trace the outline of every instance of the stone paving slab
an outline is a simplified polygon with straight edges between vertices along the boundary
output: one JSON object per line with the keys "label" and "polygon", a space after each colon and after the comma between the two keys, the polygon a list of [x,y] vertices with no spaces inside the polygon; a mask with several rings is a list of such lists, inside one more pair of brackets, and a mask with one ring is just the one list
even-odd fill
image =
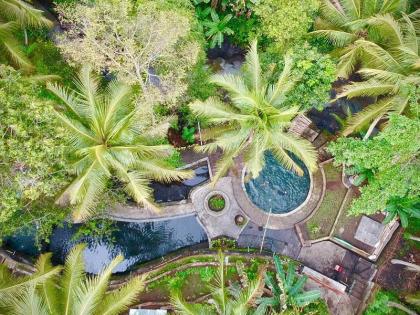
{"label": "stone paving slab", "polygon": [[133,205],[134,206],[126,205],[117,205],[111,209],[108,210],[108,217],[117,221],[148,222],[166,220],[173,218],[189,216],[195,214],[194,204],[185,202],[186,203],[181,203],[172,205],[168,205],[161,207],[160,211],[156,212],[152,210]]}
{"label": "stone paving slab", "polygon": [[[263,248],[279,254],[291,257],[296,259],[299,255],[301,248],[301,244],[294,228],[289,229],[275,230],[271,229],[267,229],[264,241]],[[238,241],[238,245],[241,247],[249,247],[260,248],[263,239],[264,229],[252,222],[249,222],[240,235]]]}
{"label": "stone paving slab", "polygon": [[[235,223],[235,218],[238,214],[248,218],[239,206],[234,197],[231,177],[222,177],[215,185],[209,184],[201,187],[193,191],[191,195],[191,199],[197,214],[199,220],[202,224],[207,233],[209,239],[225,236],[237,239],[245,226],[237,226]],[[227,208],[220,213],[214,213],[206,209],[205,204],[207,195],[216,191],[222,191],[229,200],[226,204]]]}

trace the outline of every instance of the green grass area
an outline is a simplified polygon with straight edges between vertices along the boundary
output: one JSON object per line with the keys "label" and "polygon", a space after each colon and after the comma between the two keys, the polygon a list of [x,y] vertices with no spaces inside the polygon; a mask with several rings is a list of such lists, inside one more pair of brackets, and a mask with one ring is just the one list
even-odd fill
{"label": "green grass area", "polygon": [[306,222],[306,226],[310,239],[316,239],[328,236],[333,226],[334,222],[346,193],[347,190],[341,181],[341,168],[335,167],[331,162],[323,166],[326,179],[326,189],[324,197],[319,208],[313,216]]}
{"label": "green grass area", "polygon": [[349,193],[348,198],[344,200],[343,206],[343,210],[340,215],[334,232],[334,235],[339,235],[338,230],[339,232],[340,228],[344,228],[344,229],[355,221],[359,219],[359,217],[352,216],[348,215],[348,211],[350,207],[353,200],[353,194]]}

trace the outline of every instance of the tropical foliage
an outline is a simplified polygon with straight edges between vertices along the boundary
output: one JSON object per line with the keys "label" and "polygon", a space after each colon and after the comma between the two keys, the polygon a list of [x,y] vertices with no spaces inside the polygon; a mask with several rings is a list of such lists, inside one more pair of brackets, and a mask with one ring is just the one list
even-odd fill
{"label": "tropical foliage", "polygon": [[232,285],[230,287],[226,285],[226,275],[225,256],[219,252],[219,264],[218,271],[214,276],[214,283],[210,288],[212,293],[211,298],[207,302],[207,304],[190,304],[184,300],[179,291],[172,294],[172,304],[175,309],[177,314],[184,315],[202,315],[211,314],[226,315],[247,314],[251,307],[255,302],[256,297],[262,294],[260,286],[261,280],[261,275],[255,281],[249,281],[245,273],[241,273],[241,284]]}
{"label": "tropical foliage", "polygon": [[210,48],[214,48],[217,44],[220,48],[224,40],[224,35],[233,35],[233,30],[228,27],[228,22],[231,20],[232,16],[231,14],[226,15],[221,19],[215,10],[211,10],[210,13],[211,20],[207,20],[202,23],[206,28],[205,34],[210,42]]}
{"label": "tropical foliage", "polygon": [[419,29],[416,25],[408,16],[404,15],[400,22],[393,19],[391,15],[380,15],[367,19],[366,23],[374,29],[378,38],[376,43],[359,39],[355,44],[361,46],[361,55],[362,67],[358,72],[366,81],[353,83],[344,87],[344,91],[337,96],[350,98],[362,96],[378,97],[376,102],[350,118],[347,122],[347,126],[343,133],[345,135],[361,130],[371,124],[371,129],[390,112],[401,114],[409,112],[408,105],[413,104],[414,113],[409,113],[418,116],[418,101],[420,93],[419,88],[420,81],[419,70],[419,52],[418,37]]}
{"label": "tropical foliage", "polygon": [[78,245],[72,249],[66,259],[64,267],[59,266],[53,267],[50,261],[51,253],[43,254],[39,257],[36,265],[37,273],[27,277],[14,277],[4,265],[0,265],[0,312],[10,314],[28,314],[45,315],[68,314],[83,314],[90,315],[99,314],[103,315],[120,314],[136,301],[137,296],[143,287],[141,277],[135,277],[118,290],[107,291],[110,277],[113,269],[123,260],[123,256],[117,256],[98,276],[87,276],[84,271],[83,251],[84,245]]}
{"label": "tropical foliage", "polygon": [[272,296],[260,298],[257,302],[259,305],[254,315],[259,315],[266,314],[267,310],[269,309],[274,312],[279,313],[285,312],[287,310],[292,310],[302,315],[303,308],[313,302],[320,298],[320,291],[316,290],[308,291],[303,292],[303,288],[307,279],[306,275],[298,276],[296,274],[295,265],[291,262],[288,263],[286,272],[279,257],[275,255],[274,258],[274,262],[276,270],[276,274],[275,278],[272,273],[266,273],[265,278],[265,283],[270,290]]}
{"label": "tropical foliage", "polygon": [[0,130],[2,136],[0,140],[0,189],[0,240],[4,235],[11,234],[19,228],[38,226],[37,232],[42,237],[48,235],[52,225],[66,217],[67,211],[58,209],[53,205],[55,196],[67,184],[66,163],[63,157],[65,150],[64,142],[67,138],[63,128],[59,124],[54,114],[53,103],[44,99],[38,95],[42,88],[42,84],[26,77],[12,68],[4,65],[0,65]]}
{"label": "tropical foliage", "polygon": [[0,0],[0,53],[7,55],[12,62],[12,63],[22,67],[30,68],[31,64],[29,60],[21,49],[18,39],[16,37],[16,32],[21,29],[25,30],[28,27],[40,27],[51,26],[52,22],[46,18],[41,10],[37,10],[27,2],[22,0]]}
{"label": "tropical foliage", "polygon": [[302,38],[307,32],[312,25],[315,14],[318,9],[319,4],[317,0],[266,0],[260,2],[255,8],[255,14],[260,20],[261,25],[259,29],[259,35],[267,37],[273,41],[284,51],[285,51]]}
{"label": "tropical foliage", "polygon": [[[288,51],[293,61],[291,75],[296,78],[299,78],[294,87],[286,96],[285,104],[291,106],[300,105],[302,110],[309,110],[313,108],[320,110],[329,102],[332,85],[336,78],[336,63],[334,59],[328,55],[320,53],[317,48],[312,46],[307,42],[303,42],[295,45]],[[282,49],[277,45],[270,45],[261,56],[262,65],[269,69],[273,69],[274,74],[269,77],[273,78],[277,78],[284,66]]]}
{"label": "tropical foliage", "polygon": [[144,118],[139,115],[132,101],[131,88],[117,81],[110,82],[105,90],[101,90],[99,79],[91,73],[90,67],[83,67],[74,83],[78,90],[69,90],[56,84],[48,84],[49,89],[60,99],[63,106],[63,111],[57,112],[57,116],[69,134],[70,140],[72,172],[77,176],[58,199],[58,204],[69,204],[75,207],[73,213],[73,219],[80,222],[93,214],[101,197],[111,183],[122,185],[125,191],[137,202],[148,208],[157,209],[151,198],[152,191],[149,185],[151,179],[166,182],[183,179],[191,176],[190,172],[173,170],[163,159],[171,154],[173,150],[171,146],[163,144],[154,145],[152,139],[160,132],[156,125],[153,129],[145,128]]}
{"label": "tropical foliage", "polygon": [[249,173],[254,178],[258,176],[264,165],[264,152],[270,150],[283,165],[299,174],[303,174],[302,170],[288,154],[292,153],[304,162],[310,171],[314,171],[317,167],[316,160],[316,152],[310,143],[286,132],[291,121],[299,112],[299,105],[288,107],[284,105],[285,97],[295,84],[295,79],[291,75],[292,60],[287,55],[284,69],[274,84],[269,84],[263,75],[257,50],[257,42],[254,40],[246,57],[244,69],[240,75],[225,74],[221,75],[215,75],[211,78],[212,82],[229,92],[230,104],[223,103],[214,96],[203,102],[198,100],[191,105],[192,111],[201,117],[205,118],[211,126],[203,136],[207,139],[214,139],[214,141],[206,144],[198,149],[208,152],[214,152],[219,148],[223,149],[224,154],[217,166],[217,172],[214,177],[214,181],[224,175],[234,163],[234,159],[241,155]]}
{"label": "tropical foliage", "polygon": [[398,216],[400,218],[401,224],[403,228],[408,228],[410,218],[413,217],[420,219],[420,197],[415,197],[410,199],[404,198],[394,198],[390,200],[386,206],[385,211],[387,212],[387,216],[383,223],[386,224],[390,222]]}
{"label": "tropical foliage", "polygon": [[[336,163],[371,170],[374,175],[365,186],[360,187],[361,196],[354,200],[350,209],[350,213],[355,215],[362,214],[372,214],[386,209],[396,200],[411,200],[419,195],[420,177],[419,160],[420,144],[418,140],[418,135],[420,131],[420,120],[393,114],[390,118],[389,125],[378,135],[371,139],[365,140],[350,138],[339,138],[336,142],[329,144],[329,151],[334,155]],[[414,216],[414,212],[409,212]]]}
{"label": "tropical foliage", "polygon": [[[356,0],[346,1],[341,1],[321,0],[320,15],[315,22],[315,30],[312,34],[326,39],[339,49],[335,52],[340,56],[340,61],[338,65],[338,76],[347,78],[355,69],[361,58],[361,52],[370,41],[375,38],[369,28],[372,24],[368,21],[376,15],[383,15],[395,13],[397,15],[406,10],[407,5],[407,1],[395,0],[386,0],[382,1],[370,0],[354,1]],[[367,52],[367,56],[371,55]]]}

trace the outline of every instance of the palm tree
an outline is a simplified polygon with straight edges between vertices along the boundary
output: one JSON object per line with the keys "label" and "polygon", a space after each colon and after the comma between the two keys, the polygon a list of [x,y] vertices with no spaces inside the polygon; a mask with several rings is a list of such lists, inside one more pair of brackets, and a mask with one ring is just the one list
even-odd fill
{"label": "palm tree", "polygon": [[[378,14],[382,14],[392,13],[399,14],[406,11],[407,5],[407,0],[385,0],[381,1],[373,0],[352,0],[348,1],[340,0],[322,0],[320,8],[320,15],[315,22],[315,30],[311,34],[327,39],[330,42],[337,48],[336,54],[340,55],[340,60],[338,66],[338,76],[346,78],[353,72],[360,61],[360,56],[362,52],[362,43],[371,40],[373,36],[369,30],[369,26],[368,19]],[[362,39],[362,42],[357,41]]]}
{"label": "palm tree", "polygon": [[264,152],[270,150],[283,165],[301,175],[303,171],[290,156],[290,151],[304,162],[310,171],[315,171],[317,167],[317,157],[315,149],[310,142],[286,132],[292,120],[299,112],[299,106],[287,107],[284,104],[286,94],[294,85],[295,79],[291,77],[292,60],[286,56],[284,69],[275,84],[269,84],[262,74],[257,48],[257,42],[254,40],[246,57],[245,66],[241,75],[221,74],[212,76],[211,81],[229,92],[231,104],[227,104],[214,97],[210,98],[203,102],[198,100],[191,105],[192,112],[208,120],[211,126],[204,134],[205,140],[214,139],[214,141],[197,149],[207,152],[213,152],[220,148],[224,151],[224,156],[218,163],[214,181],[224,175],[233,164],[236,157],[242,155],[248,172],[253,178],[257,177],[264,166]]}
{"label": "palm tree", "polygon": [[272,296],[260,298],[257,302],[259,305],[256,311],[255,315],[259,315],[266,314],[268,307],[274,312],[283,312],[288,310],[299,311],[298,313],[301,314],[299,309],[315,301],[320,298],[320,291],[314,290],[303,292],[303,286],[307,280],[307,276],[297,277],[294,264],[290,262],[287,267],[287,272],[285,272],[282,264],[278,256],[274,255],[274,262],[277,274],[276,275],[276,281],[270,273],[266,273],[265,277],[265,281],[271,292]]}
{"label": "palm tree", "polygon": [[[64,314],[62,315],[77,314],[91,315],[98,314],[105,315],[120,314],[136,301],[137,296],[143,287],[142,278],[138,277],[133,278],[119,290],[107,291],[109,280],[113,269],[123,260],[123,256],[117,256],[98,276],[90,277],[85,275],[83,256],[84,245],[77,245],[70,252],[66,259],[64,268],[52,266],[50,261],[51,253],[41,255],[37,263],[38,274],[44,275],[43,280],[34,274],[32,282],[27,282],[23,285],[21,279],[13,277],[2,268],[2,275],[6,282],[1,280],[0,299],[0,310],[8,314],[15,314],[22,315],[26,314],[47,315]],[[2,291],[7,291],[7,299],[2,295]],[[59,273],[63,268],[63,273]]]}
{"label": "palm tree", "polygon": [[50,27],[53,23],[43,16],[43,12],[36,9],[28,3],[21,0],[0,0],[0,52],[4,53],[17,65],[28,68],[31,67],[30,62],[19,47],[19,43],[15,38],[14,33],[19,29],[23,29],[25,36],[25,42],[27,42],[27,38],[26,27],[41,27],[45,26]]}
{"label": "palm tree", "polygon": [[68,90],[56,84],[48,84],[49,89],[60,98],[65,108],[64,112],[57,112],[57,116],[69,133],[70,141],[71,157],[74,161],[71,171],[77,176],[59,198],[57,202],[62,205],[69,203],[76,206],[73,215],[75,221],[84,220],[93,214],[98,200],[111,182],[124,185],[124,190],[138,203],[150,209],[158,209],[151,199],[152,190],[149,185],[151,179],[166,182],[188,178],[193,174],[189,171],[181,171],[173,169],[164,159],[174,152],[172,146],[164,144],[159,145],[153,144],[153,137],[156,133],[157,127],[145,128],[145,122],[137,113],[136,108],[131,99],[131,88],[118,82],[111,82],[104,91],[100,91],[98,78],[91,73],[90,67],[83,67],[75,83],[77,90]]}
{"label": "palm tree", "polygon": [[4,303],[8,301],[15,295],[20,294],[24,290],[29,287],[39,284],[45,283],[49,279],[59,274],[61,270],[61,267],[47,268],[44,267],[48,260],[51,255],[49,254],[40,255],[36,264],[36,271],[33,275],[18,278],[14,278],[9,270],[6,265],[0,264],[0,313],[2,313],[2,307],[4,307]]}
{"label": "palm tree", "polygon": [[[215,277],[215,285],[210,286],[211,294],[212,298],[208,300],[207,304],[189,304],[184,300],[179,291],[172,294],[171,301],[176,313],[182,315],[205,315],[209,314],[228,315],[244,315],[248,313],[255,300],[261,293],[261,276],[258,276],[257,280],[253,281],[249,281],[245,273],[240,273],[242,286],[236,286],[226,287],[226,271],[224,255],[219,252],[219,265],[218,272]],[[238,271],[242,269],[239,267]]]}
{"label": "palm tree", "polygon": [[403,15],[401,20],[397,21],[390,15],[379,15],[366,20],[377,34],[377,43],[361,40],[355,42],[364,50],[361,56],[363,66],[358,72],[366,81],[353,83],[344,87],[343,92],[336,96],[350,98],[363,96],[380,97],[376,102],[350,118],[347,122],[347,127],[342,134],[346,135],[365,129],[370,125],[367,135],[367,138],[378,122],[391,112],[402,114],[407,111],[407,106],[414,95],[416,85],[420,84],[419,72],[420,68],[419,46],[417,36],[419,31],[415,24],[407,15]]}

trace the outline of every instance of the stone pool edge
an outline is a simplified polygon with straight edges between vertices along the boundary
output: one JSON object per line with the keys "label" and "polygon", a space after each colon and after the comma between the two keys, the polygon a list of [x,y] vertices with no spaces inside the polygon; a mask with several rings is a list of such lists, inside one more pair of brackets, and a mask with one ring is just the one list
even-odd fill
{"label": "stone pool edge", "polygon": [[239,205],[249,218],[255,223],[260,226],[266,227],[270,229],[284,229],[293,228],[295,225],[304,220],[314,212],[318,207],[323,197],[325,189],[325,175],[321,164],[320,163],[318,169],[314,174],[310,174],[310,188],[307,197],[304,202],[295,209],[287,213],[281,214],[271,214],[269,221],[268,218],[269,214],[252,203],[247,194],[246,191],[243,178],[244,177],[245,167],[242,170],[238,175],[232,177],[233,190],[235,198]]}

